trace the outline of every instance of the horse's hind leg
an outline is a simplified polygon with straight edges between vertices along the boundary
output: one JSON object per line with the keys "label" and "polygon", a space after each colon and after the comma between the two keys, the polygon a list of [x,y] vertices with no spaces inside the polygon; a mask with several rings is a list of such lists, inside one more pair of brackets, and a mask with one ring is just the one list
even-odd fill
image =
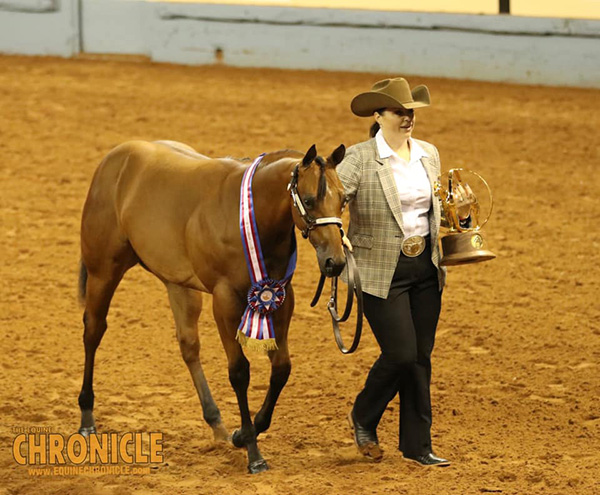
{"label": "horse's hind leg", "polygon": [[[110,261],[110,270],[96,271],[87,274],[85,299],[84,326],[84,333],[85,361],[83,383],[78,402],[81,410],[81,424],[79,432],[85,436],[96,432],[95,422],[93,414],[94,399],[93,384],[93,377],[95,353],[107,328],[106,318],[112,297],[125,272],[137,262],[133,250],[121,263],[115,263],[115,259]],[[84,265],[83,270],[87,270]]]}
{"label": "horse's hind leg", "polygon": [[200,292],[173,284],[166,284],[169,296],[170,303],[175,320],[177,337],[183,359],[187,366],[191,375],[202,406],[204,419],[213,430],[215,441],[227,441],[228,433],[222,422],[220,412],[213,398],[204,374],[199,357],[200,345],[197,322],[202,308],[202,296]]}

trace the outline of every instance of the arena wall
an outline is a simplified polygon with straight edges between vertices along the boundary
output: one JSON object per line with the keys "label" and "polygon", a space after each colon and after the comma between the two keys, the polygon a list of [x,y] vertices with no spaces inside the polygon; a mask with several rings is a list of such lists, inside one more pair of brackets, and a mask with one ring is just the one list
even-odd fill
{"label": "arena wall", "polygon": [[0,52],[33,55],[54,55],[69,57],[78,53],[80,48],[80,38],[79,0],[0,0]]}
{"label": "arena wall", "polygon": [[0,52],[73,56],[77,52],[145,55],[156,61],[190,64],[223,63],[238,66],[363,71],[537,84],[600,87],[600,20],[510,16],[307,8],[270,6],[156,2],[136,0],[0,0]]}

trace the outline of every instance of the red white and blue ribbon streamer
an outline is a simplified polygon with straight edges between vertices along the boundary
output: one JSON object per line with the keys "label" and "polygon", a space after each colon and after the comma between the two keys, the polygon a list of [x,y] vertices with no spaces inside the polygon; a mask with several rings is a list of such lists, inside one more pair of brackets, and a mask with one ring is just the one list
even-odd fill
{"label": "red white and blue ribbon streamer", "polygon": [[245,172],[242,181],[240,199],[240,227],[242,242],[252,284],[248,294],[248,305],[242,317],[238,330],[237,339],[241,344],[251,348],[266,350],[276,350],[275,333],[271,313],[278,309],[285,299],[286,292],[285,287],[293,275],[296,266],[297,254],[294,234],[292,234],[294,249],[288,265],[284,279],[279,281],[269,278],[265,266],[255,216],[252,189],[252,182],[254,174],[265,154],[261,154]]}

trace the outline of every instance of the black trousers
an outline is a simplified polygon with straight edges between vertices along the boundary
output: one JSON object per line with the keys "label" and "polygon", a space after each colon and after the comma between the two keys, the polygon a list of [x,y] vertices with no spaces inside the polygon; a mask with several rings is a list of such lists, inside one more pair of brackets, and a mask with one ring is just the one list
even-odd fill
{"label": "black trousers", "polygon": [[430,432],[432,421],[430,395],[431,363],[430,359],[434,344],[435,334],[441,307],[441,293],[439,289],[437,271],[431,260],[431,246],[428,236],[426,249],[419,257],[411,258],[400,255],[387,300],[364,293],[364,312],[382,352],[369,372],[364,388],[357,396],[353,410],[357,422],[366,429],[375,431],[388,403],[399,393],[400,398],[399,449],[406,455],[415,456],[430,453],[432,449]]}

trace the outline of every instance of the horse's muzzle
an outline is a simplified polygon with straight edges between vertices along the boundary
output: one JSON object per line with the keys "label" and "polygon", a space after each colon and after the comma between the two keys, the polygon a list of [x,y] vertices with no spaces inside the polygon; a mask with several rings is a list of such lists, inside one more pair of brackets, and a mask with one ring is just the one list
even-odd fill
{"label": "horse's muzzle", "polygon": [[337,262],[332,258],[328,258],[325,263],[325,275],[328,277],[335,277],[339,276],[342,272],[345,266],[345,261],[340,262],[342,263]]}

